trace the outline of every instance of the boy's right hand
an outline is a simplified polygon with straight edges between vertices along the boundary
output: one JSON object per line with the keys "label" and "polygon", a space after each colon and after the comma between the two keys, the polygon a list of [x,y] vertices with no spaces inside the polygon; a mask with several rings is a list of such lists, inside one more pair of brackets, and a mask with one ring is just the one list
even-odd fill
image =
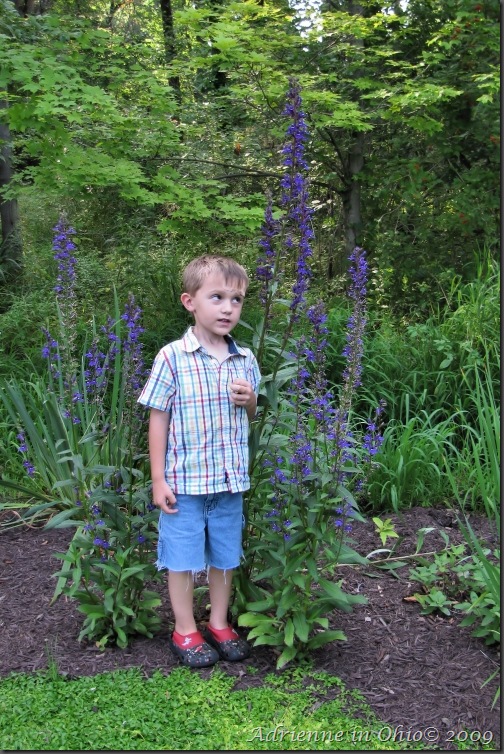
{"label": "boy's right hand", "polygon": [[178,512],[178,508],[176,508],[176,499],[171,487],[163,480],[158,482],[153,482],[152,490],[153,504],[157,506],[161,510],[166,513],[169,514]]}

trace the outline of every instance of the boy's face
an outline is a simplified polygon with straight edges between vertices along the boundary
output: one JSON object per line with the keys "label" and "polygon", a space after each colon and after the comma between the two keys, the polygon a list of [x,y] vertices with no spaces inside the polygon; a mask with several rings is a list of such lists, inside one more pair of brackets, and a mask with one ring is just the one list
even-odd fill
{"label": "boy's face", "polygon": [[182,294],[181,300],[186,309],[193,313],[197,329],[201,335],[214,336],[223,336],[230,332],[238,322],[242,309],[245,291],[236,281],[230,280],[226,282],[222,273],[211,273],[196,293],[192,295],[186,292]]}

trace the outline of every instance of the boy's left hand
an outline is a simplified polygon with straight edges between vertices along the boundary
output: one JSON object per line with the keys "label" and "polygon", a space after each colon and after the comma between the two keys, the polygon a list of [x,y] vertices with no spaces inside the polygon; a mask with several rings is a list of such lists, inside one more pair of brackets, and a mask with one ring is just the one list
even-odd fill
{"label": "boy's left hand", "polygon": [[256,397],[252,385],[247,380],[240,378],[236,378],[230,385],[230,397],[233,404],[241,407],[248,408],[255,405]]}

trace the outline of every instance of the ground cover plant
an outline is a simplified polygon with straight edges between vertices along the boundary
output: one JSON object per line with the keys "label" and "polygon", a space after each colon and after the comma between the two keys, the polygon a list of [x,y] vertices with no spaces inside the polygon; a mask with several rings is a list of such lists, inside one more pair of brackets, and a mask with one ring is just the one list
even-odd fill
{"label": "ground cover plant", "polygon": [[[409,748],[412,742],[401,741],[390,726],[379,723],[358,692],[348,692],[337,678],[303,669],[279,676],[269,674],[260,687],[233,691],[234,678],[217,669],[206,679],[183,668],[177,668],[167,676],[158,671],[146,679],[139,669],[125,670],[79,679],[65,679],[54,666],[46,673],[29,676],[16,674],[0,683],[0,709],[4,723],[0,735],[0,745],[6,750],[212,750],[361,750],[363,740],[367,750],[389,750]],[[487,736],[481,743],[490,743]]]}

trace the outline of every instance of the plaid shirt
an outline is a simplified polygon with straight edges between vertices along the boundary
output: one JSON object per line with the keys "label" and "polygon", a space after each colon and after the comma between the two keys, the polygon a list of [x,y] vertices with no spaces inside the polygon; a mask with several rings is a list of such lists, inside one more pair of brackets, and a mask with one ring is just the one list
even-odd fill
{"label": "plaid shirt", "polygon": [[236,378],[248,379],[257,395],[260,381],[259,368],[255,357],[249,349],[238,347],[230,336],[225,337],[229,345],[229,356],[220,364],[199,343],[190,327],[183,337],[165,346],[157,355],[150,375],[138,400],[143,405],[170,413],[166,458],[166,480],[176,494],[211,494],[222,491],[239,492],[251,487],[248,472],[248,419],[246,409],[230,403],[229,386]]}

